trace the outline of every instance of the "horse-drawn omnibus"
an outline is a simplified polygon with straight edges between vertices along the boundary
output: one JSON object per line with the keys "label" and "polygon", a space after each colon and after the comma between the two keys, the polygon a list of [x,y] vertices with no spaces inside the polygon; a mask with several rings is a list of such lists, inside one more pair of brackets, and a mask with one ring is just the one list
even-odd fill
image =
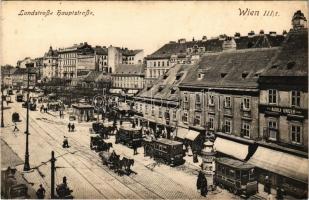
{"label": "horse-drawn omnibus", "polygon": [[216,184],[220,186],[221,188],[225,188],[234,193],[234,194],[238,194],[248,196],[256,194],[258,188],[257,177],[255,172],[255,168],[253,165],[240,161],[225,157],[221,157],[216,159],[216,169],[215,180]]}
{"label": "horse-drawn omnibus", "polygon": [[184,158],[183,144],[180,142],[167,139],[163,138],[158,138],[160,139],[151,140],[153,141],[144,140],[144,145],[145,153],[146,155],[150,155],[152,157],[156,160],[158,160],[167,164],[173,166],[179,165],[184,163],[184,161],[183,156]]}
{"label": "horse-drawn omnibus", "polygon": [[128,146],[129,147],[133,147],[133,143],[138,147],[142,146],[142,142],[143,138],[141,128],[139,127],[135,127],[135,128],[128,126],[121,126],[116,134],[116,143],[123,143],[123,144]]}

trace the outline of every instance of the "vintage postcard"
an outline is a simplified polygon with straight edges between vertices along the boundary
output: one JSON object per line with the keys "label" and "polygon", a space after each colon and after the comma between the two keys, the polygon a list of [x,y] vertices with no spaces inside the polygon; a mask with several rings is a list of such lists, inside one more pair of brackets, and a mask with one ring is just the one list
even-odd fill
{"label": "vintage postcard", "polygon": [[308,199],[308,1],[100,1],[2,1],[0,7],[1,123],[1,199],[195,199]]}

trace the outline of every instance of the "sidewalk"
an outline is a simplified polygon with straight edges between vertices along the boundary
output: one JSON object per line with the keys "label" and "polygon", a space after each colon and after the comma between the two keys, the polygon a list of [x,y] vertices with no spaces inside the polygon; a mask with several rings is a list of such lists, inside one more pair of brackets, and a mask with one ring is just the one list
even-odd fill
{"label": "sidewalk", "polygon": [[[20,168],[17,166],[20,166],[24,163],[22,159],[10,148],[6,142],[1,139],[1,155],[2,153],[1,160],[1,170],[6,170],[9,166],[12,168]],[[22,173],[20,171],[16,171],[15,176],[16,180],[18,184],[26,184],[28,188],[28,191],[29,199],[36,199],[36,192],[32,185],[27,182],[24,178]],[[5,184],[3,183],[1,182],[1,184]]]}

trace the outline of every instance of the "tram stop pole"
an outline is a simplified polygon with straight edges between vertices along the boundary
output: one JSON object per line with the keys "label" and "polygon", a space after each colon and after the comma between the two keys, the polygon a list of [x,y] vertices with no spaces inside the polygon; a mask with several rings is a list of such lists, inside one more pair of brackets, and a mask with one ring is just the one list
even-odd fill
{"label": "tram stop pole", "polygon": [[51,161],[50,159],[51,163],[51,199],[55,199],[55,192],[54,194],[55,190],[55,162],[56,160],[54,156],[54,151],[52,151],[51,154]]}

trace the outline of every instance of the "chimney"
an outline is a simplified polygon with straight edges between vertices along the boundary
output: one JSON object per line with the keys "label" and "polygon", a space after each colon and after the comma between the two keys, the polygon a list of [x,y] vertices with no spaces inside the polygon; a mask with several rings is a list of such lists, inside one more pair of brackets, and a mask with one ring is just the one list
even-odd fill
{"label": "chimney", "polygon": [[250,31],[248,34],[249,39],[250,38],[253,38],[255,36],[255,32],[254,31]]}
{"label": "chimney", "polygon": [[285,38],[287,35],[287,31],[285,30],[283,30],[283,33],[282,33]]}
{"label": "chimney", "polygon": [[235,40],[231,37],[226,37],[226,38],[223,43],[222,45],[223,51],[231,51],[236,50],[236,44]]}
{"label": "chimney", "polygon": [[260,34],[259,32],[260,35],[264,35],[264,30],[260,30]]}
{"label": "chimney", "polygon": [[227,35],[223,34],[219,36],[219,40],[220,40],[222,41],[226,39],[226,36]]}
{"label": "chimney", "polygon": [[241,33],[237,32],[234,34],[234,38],[237,39],[239,39],[241,35],[239,34]]}
{"label": "chimney", "polygon": [[269,34],[271,36],[276,36],[276,32],[272,31],[270,31]]}
{"label": "chimney", "polygon": [[178,43],[185,43],[186,41],[186,39],[182,38],[178,40]]}
{"label": "chimney", "polygon": [[202,39],[203,42],[207,41],[207,37],[205,36],[203,36]]}
{"label": "chimney", "polygon": [[195,40],[193,36],[192,40],[194,43]]}
{"label": "chimney", "polygon": [[171,41],[169,42],[170,44],[177,43],[175,41]]}

